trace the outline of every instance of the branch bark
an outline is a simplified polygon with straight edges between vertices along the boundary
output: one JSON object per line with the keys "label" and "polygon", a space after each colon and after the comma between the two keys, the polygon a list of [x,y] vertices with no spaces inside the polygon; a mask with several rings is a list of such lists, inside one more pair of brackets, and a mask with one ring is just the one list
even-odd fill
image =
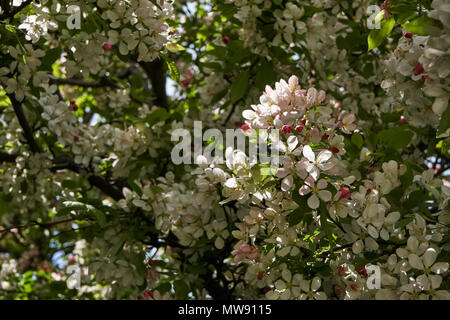
{"label": "branch bark", "polygon": [[149,62],[139,62],[139,65],[142,67],[149,78],[152,85],[152,88],[155,95],[155,104],[160,107],[168,109],[169,107],[167,95],[166,90],[166,82],[165,65],[163,59],[157,59],[152,62],[148,63]]}
{"label": "branch bark", "polygon": [[35,153],[41,152],[40,148],[35,141],[34,138],[33,132],[26,118],[21,102],[17,101],[14,94],[10,94],[6,95],[8,96],[12,103],[13,108],[15,112],[19,122],[24,132],[23,133],[26,140],[32,152]]}
{"label": "branch bark", "polygon": [[60,78],[53,76],[49,76],[51,85],[52,84],[61,85],[70,85],[84,87],[94,88],[111,87],[117,89],[121,87],[115,82],[111,79],[107,77],[102,77],[100,81],[96,82],[92,81],[86,81],[81,79],[73,78]]}
{"label": "branch bark", "polygon": [[3,5],[5,3],[3,2],[8,3],[8,1],[2,1],[2,7],[5,9],[4,13],[0,15],[0,21],[2,21],[6,19],[11,18],[18,13],[23,9],[33,2],[32,0],[28,0],[21,3],[21,5],[17,7],[14,7],[14,9],[10,11],[11,8],[9,7],[9,3],[7,7]]}
{"label": "branch bark", "polygon": [[67,169],[76,173],[84,175],[87,179],[91,185],[96,187],[115,200],[118,201],[124,197],[121,190],[114,185],[103,177],[90,173],[89,170],[75,163],[73,159],[68,157],[58,157],[53,160],[54,166],[51,171],[55,171]]}
{"label": "branch bark", "polygon": [[0,163],[4,162],[9,163],[14,163],[16,161],[17,155],[13,154],[10,154],[3,152],[0,151]]}

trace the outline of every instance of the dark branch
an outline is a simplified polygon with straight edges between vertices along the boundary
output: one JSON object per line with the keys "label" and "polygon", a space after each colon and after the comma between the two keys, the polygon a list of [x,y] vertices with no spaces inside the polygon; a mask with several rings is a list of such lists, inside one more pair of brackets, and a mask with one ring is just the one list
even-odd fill
{"label": "dark branch", "polygon": [[109,78],[107,77],[102,77],[100,81],[96,82],[92,81],[86,81],[81,79],[71,78],[65,79],[67,78],[59,78],[52,76],[50,76],[50,83],[58,85],[70,85],[84,87],[96,88],[109,87],[115,88],[117,89],[121,87],[115,82]]}
{"label": "dark branch", "polygon": [[16,161],[17,155],[13,154],[10,154],[3,152],[0,151],[0,164],[1,162],[14,163]]}
{"label": "dark branch", "polygon": [[8,96],[12,103],[15,112],[19,122],[24,132],[24,136],[32,152],[35,153],[41,152],[40,148],[35,141],[34,138],[33,132],[26,118],[22,107],[22,103],[16,100],[14,94],[8,94]]}
{"label": "dark branch", "polygon": [[140,66],[144,69],[151,82],[153,91],[156,98],[155,100],[155,104],[160,107],[168,109],[169,105],[166,90],[166,72],[164,61],[161,59],[157,59],[150,63],[146,62],[139,62]]}
{"label": "dark branch", "polygon": [[55,171],[67,169],[76,173],[78,173],[86,177],[91,185],[96,187],[115,200],[118,201],[124,197],[121,190],[101,176],[91,174],[88,170],[80,165],[76,164],[72,158],[66,157],[58,157],[53,160],[54,168],[53,166],[52,171]]}
{"label": "dark branch", "polygon": [[2,21],[13,17],[23,9],[33,2],[32,0],[28,0],[21,3],[21,5],[17,7],[14,7],[14,9],[10,11],[10,9],[9,5],[4,7],[3,5],[4,3],[5,2],[7,3],[8,1],[2,1],[2,6],[5,10],[5,12],[4,13],[0,15],[0,21]]}
{"label": "dark branch", "polygon": [[76,220],[80,220],[80,218],[78,217],[73,217],[75,218],[70,218],[57,221],[55,221],[47,223],[40,223],[36,221],[32,221],[31,223],[24,225],[8,227],[9,228],[0,229],[0,234],[6,232],[8,232],[14,229],[22,229],[27,228],[31,226],[37,226],[35,225],[45,228],[52,227],[52,226],[64,223],[71,222]]}

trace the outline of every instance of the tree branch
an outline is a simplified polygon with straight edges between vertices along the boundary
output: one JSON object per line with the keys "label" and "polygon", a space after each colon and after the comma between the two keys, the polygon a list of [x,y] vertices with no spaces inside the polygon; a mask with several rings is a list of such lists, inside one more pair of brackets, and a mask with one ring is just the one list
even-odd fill
{"label": "tree branch", "polygon": [[24,132],[24,136],[32,152],[35,153],[41,152],[40,148],[37,144],[34,139],[33,132],[26,118],[22,107],[22,103],[16,100],[14,94],[7,94],[12,103],[13,108],[15,112],[19,122]]}
{"label": "tree branch", "polygon": [[[33,2],[32,0],[28,0],[23,2],[22,2],[20,6],[16,7],[14,7],[14,9],[10,11],[10,7],[8,6],[3,7],[3,0],[2,2],[2,6],[5,10],[5,12],[4,13],[0,15],[0,21],[7,20],[5,19],[11,18],[18,13],[23,9]],[[7,1],[6,1],[4,2],[9,2]]]}
{"label": "tree branch", "polygon": [[51,84],[62,85],[70,85],[84,87],[95,88],[110,87],[114,88],[119,89],[120,87],[116,82],[111,79],[107,77],[102,77],[100,81],[96,82],[92,81],[86,81],[81,79],[73,78],[60,78],[50,75],[49,78],[50,78],[50,82]]}
{"label": "tree branch", "polygon": [[7,227],[9,228],[4,228],[0,230],[0,234],[6,232],[8,232],[14,229],[22,229],[27,228],[31,226],[35,226],[37,225],[45,228],[64,223],[71,222],[76,220],[80,220],[80,218],[78,217],[73,217],[75,218],[70,218],[57,221],[55,221],[47,223],[40,223],[36,221],[32,221],[31,223],[23,225],[17,226]]}
{"label": "tree branch", "polygon": [[87,179],[91,185],[96,187],[115,200],[118,201],[124,197],[121,190],[101,176],[90,174],[89,170],[75,163],[74,159],[67,157],[58,157],[52,160],[54,165],[55,165],[52,169],[52,171],[55,171],[67,169],[76,173],[87,175]]}
{"label": "tree branch", "polygon": [[148,63],[149,62],[139,62],[139,64],[144,70],[148,76],[151,82],[153,91],[155,95],[156,99],[155,100],[155,104],[160,107],[168,109],[169,107],[167,95],[166,90],[166,78],[164,61],[161,59],[157,59],[152,62]]}
{"label": "tree branch", "polygon": [[5,153],[5,152],[0,151],[0,163],[3,162],[9,163],[13,163],[15,162],[18,155]]}

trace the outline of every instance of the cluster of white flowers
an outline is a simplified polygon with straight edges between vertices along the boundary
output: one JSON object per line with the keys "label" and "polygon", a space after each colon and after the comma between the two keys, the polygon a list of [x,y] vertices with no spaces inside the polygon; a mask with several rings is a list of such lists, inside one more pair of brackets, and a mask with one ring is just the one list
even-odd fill
{"label": "cluster of white flowers", "polygon": [[[338,105],[323,92],[312,88],[306,90],[299,87],[297,78],[293,75],[288,82],[282,80],[275,84],[275,89],[267,87],[258,104],[242,113],[247,122],[240,128],[249,135],[262,129],[281,129],[279,144],[284,154],[281,158],[282,167],[275,172],[275,176],[263,181],[244,152],[227,150],[226,164],[201,162],[194,173],[198,174],[196,181],[198,192],[186,188],[184,184],[170,184],[170,188],[163,184],[164,207],[158,201],[154,205],[158,217],[165,211],[166,219],[164,230],[172,229],[186,247],[194,247],[206,229],[208,239],[217,234],[216,247],[221,248],[228,234],[224,217],[210,225],[212,199],[211,190],[221,184],[225,198],[220,204],[225,205],[231,201],[237,201],[238,212],[231,219],[238,219],[232,234],[238,240],[231,255],[236,258],[228,263],[248,264],[245,280],[255,288],[246,288],[245,297],[257,297],[257,288],[264,288],[268,299],[324,299],[332,297],[347,299],[366,299],[449,298],[446,290],[440,290],[442,274],[448,270],[448,262],[435,262],[440,250],[438,244],[448,229],[426,221],[418,213],[406,214],[408,237],[397,224],[406,216],[394,209],[388,198],[391,192],[402,184],[400,178],[407,172],[407,167],[392,160],[381,164],[380,170],[369,170],[366,174],[350,175],[352,164],[345,160],[344,136],[358,130],[354,113],[343,114]],[[330,273],[309,278],[306,274],[296,271],[296,261],[307,258],[307,250],[317,247],[324,237],[323,230],[325,224],[332,224],[338,250],[336,260],[329,260]],[[448,189],[439,181],[434,181],[430,189],[430,170],[414,177],[414,186],[423,186],[431,190],[438,202],[448,201]],[[364,256],[371,253],[378,254],[377,264],[381,269],[381,289],[367,287],[367,263],[359,263]],[[298,195],[307,203],[301,209],[312,214],[309,222],[302,220],[293,225],[289,221],[299,204]],[[413,241],[420,243],[423,250],[413,254],[407,251]],[[183,230],[172,228],[178,226],[184,218],[192,223]],[[367,160],[367,149],[362,149],[358,167]],[[397,248],[397,255],[382,250],[386,245]],[[437,220],[446,217],[445,210],[436,213]],[[172,176],[163,180],[167,184],[174,180]],[[414,289],[418,296],[405,294]],[[264,187],[269,181],[273,181],[272,186]],[[390,265],[396,259],[395,266]]]}
{"label": "cluster of white flowers", "polygon": [[428,124],[436,128],[439,123],[439,117],[447,110],[450,94],[449,87],[450,61],[448,54],[450,49],[449,38],[448,9],[443,1],[432,1],[432,10],[427,14],[431,17],[441,21],[444,27],[442,30],[431,26],[424,26],[432,30],[432,36],[421,36],[408,32],[404,33],[391,57],[385,61],[387,75],[382,84],[383,88],[387,89],[388,93],[400,101],[405,107],[405,117],[413,126],[422,127]]}

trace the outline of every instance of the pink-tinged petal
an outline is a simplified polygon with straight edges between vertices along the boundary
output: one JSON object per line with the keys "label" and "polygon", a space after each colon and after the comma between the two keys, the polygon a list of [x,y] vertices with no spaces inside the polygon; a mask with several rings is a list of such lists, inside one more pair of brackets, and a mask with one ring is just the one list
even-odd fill
{"label": "pink-tinged petal", "polygon": [[283,178],[286,177],[289,172],[289,171],[284,168],[278,168],[275,173],[275,176],[279,178]]}
{"label": "pink-tinged petal", "polygon": [[320,172],[318,168],[313,166],[309,172],[310,176],[316,181],[318,178],[320,174]]}
{"label": "pink-tinged petal", "polygon": [[316,100],[317,94],[317,90],[314,88],[309,88],[307,92],[307,100],[309,105],[313,105]]}
{"label": "pink-tinged petal", "polygon": [[303,148],[303,154],[309,161],[314,162],[315,160],[315,155],[312,149],[309,145],[305,145]]}
{"label": "pink-tinged petal", "polygon": [[308,174],[306,170],[300,165],[296,165],[296,172],[299,177],[304,180],[307,176]]}
{"label": "pink-tinged petal", "polygon": [[287,169],[291,168],[293,166],[293,162],[291,158],[286,156],[282,158],[282,162],[284,167]]}
{"label": "pink-tinged petal", "polygon": [[293,184],[293,177],[294,176],[290,175],[288,176],[282,180],[281,185],[281,187],[282,191],[286,191],[290,190]]}
{"label": "pink-tinged petal", "polygon": [[318,165],[318,168],[324,171],[326,171],[331,169],[336,166],[335,165],[333,162],[327,162],[323,163],[319,163]]}
{"label": "pink-tinged petal", "polygon": [[323,150],[318,154],[317,161],[320,164],[322,164],[328,161],[332,156],[332,152],[328,150]]}
{"label": "pink-tinged petal", "polygon": [[256,118],[257,116],[257,115],[254,111],[250,110],[244,110],[242,114],[243,118],[248,120],[252,120]]}
{"label": "pink-tinged petal", "polygon": [[320,198],[321,199],[325,202],[329,202],[330,201],[332,197],[332,193],[330,191],[326,190],[322,190],[318,192],[318,194]]}
{"label": "pink-tinged petal", "polygon": [[291,135],[293,136],[288,137],[287,142],[288,146],[288,150],[291,151],[293,151],[296,147],[298,143],[298,140],[296,136],[295,135]]}
{"label": "pink-tinged petal", "polygon": [[324,103],[326,100],[326,95],[325,91],[321,90],[320,90],[318,94],[318,97],[317,98],[320,103]]}
{"label": "pink-tinged petal", "polygon": [[299,83],[297,76],[294,75],[290,77],[288,81],[290,87],[293,88],[297,87]]}
{"label": "pink-tinged petal", "polygon": [[320,179],[317,183],[317,188],[320,189],[324,189],[326,188],[328,184],[326,180],[322,179]]}
{"label": "pink-tinged petal", "polygon": [[308,206],[312,209],[317,209],[320,205],[320,201],[318,197],[314,194],[310,196],[307,201]]}
{"label": "pink-tinged petal", "polygon": [[279,106],[275,105],[273,105],[270,107],[270,111],[272,115],[278,115],[280,112],[281,111]]}
{"label": "pink-tinged petal", "polygon": [[349,113],[351,114],[346,115],[343,120],[343,123],[347,125],[348,124],[352,123],[356,118],[354,113]]}
{"label": "pink-tinged petal", "polygon": [[304,185],[302,186],[301,186],[299,190],[299,194],[303,196],[311,192],[311,188],[309,186],[305,185]]}
{"label": "pink-tinged petal", "polygon": [[314,128],[311,128],[309,133],[310,135],[310,139],[312,143],[316,144],[320,142],[322,138],[320,131],[317,127],[312,127]]}
{"label": "pink-tinged petal", "polygon": [[305,180],[305,182],[308,186],[313,187],[314,187],[315,183],[315,181],[313,177],[312,176],[308,176]]}

